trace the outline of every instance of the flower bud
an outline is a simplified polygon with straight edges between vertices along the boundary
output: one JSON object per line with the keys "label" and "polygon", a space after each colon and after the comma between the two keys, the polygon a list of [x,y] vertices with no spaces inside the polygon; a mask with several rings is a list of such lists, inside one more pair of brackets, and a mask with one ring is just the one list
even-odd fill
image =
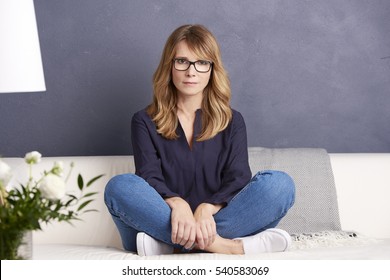
{"label": "flower bud", "polygon": [[33,151],[31,152],[26,154],[24,160],[25,158],[25,161],[29,164],[35,164],[40,162],[41,160],[42,155],[38,152],[37,151]]}
{"label": "flower bud", "polygon": [[63,165],[64,165],[62,161],[56,161],[54,164],[52,171],[52,173],[56,175],[61,176],[63,175]]}

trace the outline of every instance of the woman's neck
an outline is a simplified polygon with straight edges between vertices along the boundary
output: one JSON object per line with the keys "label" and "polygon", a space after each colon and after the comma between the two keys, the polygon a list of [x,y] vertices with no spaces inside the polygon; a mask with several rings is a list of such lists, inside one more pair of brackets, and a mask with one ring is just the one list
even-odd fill
{"label": "woman's neck", "polygon": [[196,111],[201,107],[202,99],[197,98],[197,96],[188,96],[184,98],[183,97],[179,98],[177,104],[177,116],[185,135],[189,148],[192,149],[193,140],[194,136],[194,124],[196,115]]}
{"label": "woman's neck", "polygon": [[179,97],[177,104],[177,108],[180,112],[185,114],[186,115],[194,114],[196,111],[197,110],[201,108],[202,100],[202,98],[200,98],[197,96],[191,96],[189,97]]}

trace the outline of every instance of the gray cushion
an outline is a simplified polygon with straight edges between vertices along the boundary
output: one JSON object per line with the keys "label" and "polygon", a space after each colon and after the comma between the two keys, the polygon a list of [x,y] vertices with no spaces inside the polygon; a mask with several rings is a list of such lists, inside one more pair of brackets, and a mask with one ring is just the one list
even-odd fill
{"label": "gray cushion", "polygon": [[326,230],[339,230],[341,229],[338,211],[337,199],[335,185],[329,157],[325,149],[301,148],[274,149],[255,147],[249,148],[249,162],[253,174],[259,171],[268,169],[284,171],[292,177],[296,186],[296,198],[294,206],[293,206],[279,224],[278,227],[284,229],[290,233],[314,232]]}

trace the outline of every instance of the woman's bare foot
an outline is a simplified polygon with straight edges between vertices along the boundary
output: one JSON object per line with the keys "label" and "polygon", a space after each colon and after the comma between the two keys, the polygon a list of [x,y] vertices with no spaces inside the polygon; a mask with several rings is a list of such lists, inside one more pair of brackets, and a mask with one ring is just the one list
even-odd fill
{"label": "woman's bare foot", "polygon": [[241,240],[237,239],[229,239],[223,238],[217,235],[216,239],[215,240],[211,245],[206,248],[204,250],[212,253],[229,254],[244,254],[243,242]]}

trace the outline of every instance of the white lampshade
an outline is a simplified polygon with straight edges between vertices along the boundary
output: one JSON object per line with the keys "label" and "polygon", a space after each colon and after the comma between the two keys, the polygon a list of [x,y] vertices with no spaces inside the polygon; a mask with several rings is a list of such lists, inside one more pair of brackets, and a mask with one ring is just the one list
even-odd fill
{"label": "white lampshade", "polygon": [[33,0],[0,0],[0,93],[19,92],[28,92],[45,91],[46,89],[42,64],[38,34]]}

